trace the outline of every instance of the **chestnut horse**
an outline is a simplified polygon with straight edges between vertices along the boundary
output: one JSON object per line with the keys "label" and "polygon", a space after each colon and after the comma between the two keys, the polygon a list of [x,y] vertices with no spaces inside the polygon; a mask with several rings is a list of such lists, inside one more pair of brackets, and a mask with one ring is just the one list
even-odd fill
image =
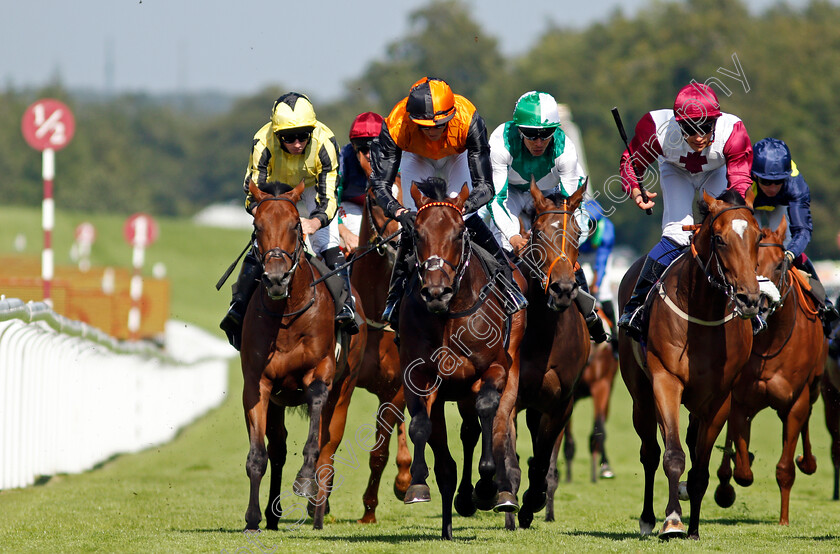
{"label": "chestnut horse", "polygon": [[[651,534],[656,523],[653,505],[653,485],[661,451],[656,436],[657,426],[663,436],[665,451],[661,461],[669,486],[666,516],[659,538],[684,537],[686,533],[679,496],[680,478],[685,468],[685,455],[680,440],[680,404],[684,404],[690,415],[686,440],[691,460],[687,488],[690,504],[689,537],[698,539],[701,502],[709,481],[709,460],[714,443],[729,413],[731,388],[738,374],[749,358],[753,340],[750,319],[758,313],[759,291],[756,270],[761,232],[753,214],[753,192],[748,192],[746,202],[734,191],[727,191],[717,200],[704,191],[700,209],[703,220],[692,237],[690,253],[685,253],[675,260],[653,289],[646,302],[649,313],[649,329],[645,351],[622,330],[619,334],[620,371],[633,400],[633,425],[641,440],[640,456],[645,476],[643,510],[639,522],[642,535]],[[618,294],[621,307],[629,300],[644,258],[635,261],[622,280]]]}
{"label": "chestnut horse", "polygon": [[[594,483],[600,478],[606,479],[613,478],[614,474],[609,464],[605,450],[606,431],[605,426],[614,379],[618,371],[618,363],[611,342],[593,345],[587,364],[574,392],[575,402],[591,396],[593,403],[594,420],[592,432],[589,438],[590,466],[590,481]],[[547,476],[547,499],[545,521],[554,521],[554,495],[558,486],[559,476],[557,469],[557,462],[562,442],[565,463],[565,481],[569,484],[572,480],[572,464],[576,449],[576,444],[572,429],[571,417],[555,444]],[[612,324],[600,310],[599,315],[608,327]]]}
{"label": "chestnut horse", "polygon": [[[400,358],[407,405],[411,418],[409,433],[415,448],[411,469],[412,481],[404,500],[406,504],[431,501],[430,489],[426,483],[428,472],[425,451],[428,442],[434,452],[435,471],[442,502],[442,538],[452,540],[452,511],[457,479],[456,464],[449,451],[444,406],[446,401],[472,400],[481,425],[481,457],[478,465],[480,477],[474,492],[479,508],[505,512],[515,511],[518,507],[506,472],[505,455],[509,433],[508,426],[516,395],[516,360],[511,358],[505,346],[507,323],[503,302],[472,245],[463,217],[463,206],[469,194],[466,182],[454,199],[446,196],[446,182],[435,177],[420,183],[424,193],[412,182],[411,194],[418,209],[414,232],[415,251],[418,270],[404,293],[399,325],[401,330]],[[525,316],[519,312],[521,325],[511,325],[511,333],[520,333]]]}
{"label": "chestnut horse", "polygon": [[837,359],[827,356],[824,374],[821,380],[821,388],[825,410],[824,414],[826,425],[830,435],[831,443],[830,449],[833,466],[833,500],[840,500],[840,366]]}
{"label": "chestnut horse", "polygon": [[[586,365],[590,350],[590,339],[584,317],[578,308],[571,306],[579,290],[575,279],[580,231],[575,219],[575,212],[580,205],[586,188],[586,183],[570,197],[544,196],[532,179],[530,189],[536,212],[527,245],[521,258],[529,272],[527,327],[522,342],[519,386],[516,411],[524,410],[533,445],[533,455],[528,464],[529,489],[523,495],[518,518],[520,527],[529,528],[535,513],[543,509],[547,500],[547,475],[554,446],[570,417],[574,401],[573,393]],[[509,461],[515,492],[521,478],[518,461],[514,458]],[[506,529],[515,529],[515,522],[509,513],[506,517]],[[515,457],[515,437],[508,453]]]}
{"label": "chestnut horse", "polygon": [[[389,281],[396,253],[396,245],[384,240],[399,230],[399,224],[393,219],[388,217],[376,203],[370,188],[366,195],[359,236],[359,248],[355,255],[364,254],[354,261],[351,277],[352,285],[359,293],[364,312],[370,315],[367,321],[368,336],[357,385],[377,396],[379,403],[375,424],[376,436],[374,445],[370,452],[370,477],[363,497],[364,513],[359,523],[375,523],[380,481],[388,461],[391,434],[397,430],[397,451],[396,460],[398,471],[394,485],[394,492],[399,500],[403,500],[410,481],[410,470],[411,456],[406,442],[404,416],[405,402],[399,363],[399,352],[394,342],[394,332],[388,324],[370,318],[376,317],[383,312],[388,291],[386,285]],[[369,172],[369,163],[360,155],[361,166]],[[377,252],[367,252],[373,248]]]}
{"label": "chestnut horse", "polygon": [[[251,210],[254,219],[256,252],[264,270],[260,286],[251,299],[244,318],[241,357],[243,376],[243,402],[250,443],[246,469],[250,482],[250,498],[246,516],[246,532],[258,532],[260,520],[259,489],[269,461],[271,465],[270,491],[266,512],[266,528],[276,530],[283,511],[280,500],[293,494],[307,497],[316,530],[322,528],[333,475],[332,458],[343,436],[348,405],[354,389],[367,331],[364,327],[351,339],[349,351],[342,347],[338,367],[336,358],[337,344],[334,300],[323,282],[313,286],[318,275],[304,253],[304,238],[296,205],[304,189],[303,181],[291,191],[285,184],[266,184],[267,193],[251,181],[249,190],[254,199]],[[303,449],[303,462],[291,490],[281,495],[281,476],[287,453],[285,418],[285,407],[305,404],[310,414],[309,430]]]}
{"label": "chestnut horse", "polygon": [[715,500],[721,507],[731,507],[736,495],[730,481],[733,474],[730,462],[735,459],[734,479],[740,486],[750,486],[753,481],[749,448],[751,422],[757,413],[767,407],[772,407],[782,422],[782,452],[776,467],[776,478],[781,494],[780,525],[788,525],[790,493],[795,479],[794,455],[798,437],[802,433],[803,455],[796,460],[796,464],[804,474],[813,474],[816,469],[816,461],[811,450],[808,428],[812,407],[819,395],[819,383],[827,353],[827,344],[815,300],[805,293],[796,275],[797,269],[787,269],[784,242],[787,222],[784,218],[775,232],[764,228],[759,257],[758,273],[772,278],[781,297],[768,310],[772,314],[767,320],[768,327],[754,338],[751,357],[734,383],[724,454],[717,474],[720,482],[715,493]]}

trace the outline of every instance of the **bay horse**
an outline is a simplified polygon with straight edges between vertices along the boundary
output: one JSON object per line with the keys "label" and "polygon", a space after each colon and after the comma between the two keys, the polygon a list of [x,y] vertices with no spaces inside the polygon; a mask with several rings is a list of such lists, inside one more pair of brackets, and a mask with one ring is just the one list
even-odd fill
{"label": "bay horse", "polygon": [[[510,414],[515,402],[517,366],[505,347],[506,317],[503,302],[472,244],[463,217],[463,205],[470,193],[466,182],[455,197],[447,197],[445,180],[430,178],[420,183],[411,183],[411,195],[418,208],[414,231],[414,245],[417,269],[403,296],[399,323],[401,332],[400,357],[406,401],[410,417],[409,434],[414,445],[414,455],[411,467],[411,484],[403,500],[407,504],[430,501],[431,495],[426,481],[428,474],[425,452],[427,444],[431,446],[435,459],[435,473],[442,501],[442,538],[452,540],[452,511],[457,479],[457,466],[448,448],[444,402],[471,399],[481,424],[481,454],[478,466],[480,478],[474,490],[478,506],[501,512],[515,511],[519,507],[507,476],[505,453],[508,442]],[[510,332],[521,332],[521,327],[513,325]]]}
{"label": "bay horse", "polygon": [[[680,440],[680,405],[684,404],[690,414],[686,441],[692,462],[686,487],[690,502],[689,537],[698,539],[701,502],[709,481],[709,460],[714,443],[729,413],[731,389],[738,374],[749,358],[753,340],[750,319],[758,313],[759,289],[756,273],[761,233],[753,212],[754,193],[749,191],[745,200],[731,189],[716,199],[704,191],[700,209],[702,224],[695,226],[690,251],[677,258],[652,290],[646,302],[649,315],[649,328],[645,350],[622,330],[619,334],[620,371],[633,401],[633,425],[641,440],[640,456],[645,476],[643,509],[639,522],[641,535],[652,534],[656,521],[653,505],[653,485],[661,451],[656,436],[657,425],[663,437],[665,451],[661,461],[669,484],[665,520],[659,536],[663,539],[686,536],[679,496],[680,478],[685,469],[685,455]],[[640,258],[631,267],[620,283],[619,298],[621,309],[630,297],[644,258]]]}
{"label": "bay horse", "polygon": [[[372,190],[367,190],[360,229],[358,254],[366,254],[355,259],[352,268],[351,283],[358,292],[364,312],[370,316],[366,321],[368,334],[357,385],[375,395],[379,402],[375,423],[376,429],[375,441],[370,452],[370,477],[363,497],[364,513],[358,523],[375,523],[380,481],[388,460],[391,435],[397,430],[397,449],[396,462],[398,470],[393,490],[399,500],[403,501],[411,479],[410,474],[411,455],[407,445],[404,420],[405,402],[399,359],[399,351],[394,341],[395,331],[386,323],[373,319],[383,312],[388,292],[387,288],[396,255],[396,243],[384,240],[399,230],[399,223],[387,216],[382,208],[377,205]],[[369,162],[359,153],[359,159],[363,169],[370,175]],[[367,253],[372,248],[377,252]],[[394,197],[401,198],[401,192]],[[400,186],[398,177],[396,187]]]}
{"label": "bay horse", "polygon": [[[304,189],[303,181],[294,189],[282,183],[265,184],[266,191],[250,181],[249,190],[253,198],[251,212],[254,218],[255,248],[264,271],[257,291],[251,298],[244,317],[242,344],[240,353],[243,376],[243,403],[250,445],[245,469],[250,480],[250,497],[246,515],[246,532],[259,532],[260,521],[259,488],[269,462],[271,466],[270,489],[266,511],[266,528],[276,530],[283,511],[281,500],[293,494],[307,498],[315,529],[322,529],[334,472],[332,458],[343,436],[348,406],[355,384],[366,337],[366,328],[351,338],[349,346],[341,344],[340,362],[336,361],[337,339],[334,320],[335,308],[333,299],[323,282],[315,284],[318,274],[305,255],[304,238],[296,205]],[[285,417],[285,407],[306,404],[310,418],[308,433],[303,449],[303,464],[296,477],[291,491],[281,494],[281,476],[287,453]]]}
{"label": "bay horse", "polygon": [[782,452],[776,467],[776,478],[781,495],[780,525],[788,525],[790,493],[795,479],[794,457],[798,436],[802,434],[804,454],[795,460],[802,473],[810,475],[816,471],[816,461],[812,453],[808,428],[812,407],[819,395],[819,384],[827,354],[827,344],[815,300],[804,292],[795,268],[787,269],[784,243],[787,220],[783,219],[776,230],[762,229],[763,239],[760,245],[758,273],[772,278],[781,297],[768,308],[767,328],[754,337],[751,356],[734,383],[724,453],[717,475],[720,482],[715,493],[715,500],[721,507],[729,507],[734,503],[736,494],[730,482],[733,475],[731,460],[735,464],[734,479],[740,486],[749,486],[754,481],[749,450],[751,423],[757,413],[767,407],[773,408],[782,422]]}
{"label": "bay horse", "polygon": [[[606,423],[614,379],[618,371],[618,361],[613,352],[612,344],[608,341],[592,346],[587,364],[575,388],[574,395],[575,403],[584,398],[592,397],[594,419],[592,431],[589,437],[590,469],[590,481],[595,484],[599,478],[608,479],[615,477],[613,471],[609,464],[605,449],[606,435]],[[559,476],[557,466],[561,445],[565,462],[565,482],[572,483],[572,465],[576,450],[571,417],[555,443],[547,476],[547,497],[545,521],[554,521],[554,496],[559,483]],[[599,309],[599,315],[608,327],[613,325]]]}
{"label": "bay horse", "polygon": [[840,500],[840,366],[837,359],[827,355],[824,373],[820,383],[824,406],[824,415],[827,428],[831,439],[830,446],[831,457],[833,465],[833,489],[832,500]]}
{"label": "bay horse", "polygon": [[[518,518],[520,527],[529,528],[535,513],[543,509],[547,500],[547,475],[555,444],[571,415],[575,388],[586,366],[590,350],[590,339],[584,316],[578,308],[572,306],[578,291],[575,275],[581,230],[575,220],[575,212],[579,207],[586,189],[585,183],[570,197],[562,198],[555,194],[544,196],[532,179],[530,190],[536,212],[527,245],[522,256],[523,265],[527,265],[529,274],[527,324],[521,347],[521,359],[516,412],[524,410],[533,446],[533,455],[528,464],[529,487],[523,496]],[[515,455],[515,436],[508,450],[514,491],[518,490],[521,474]],[[516,524],[511,513],[506,518],[506,529],[513,530]]]}

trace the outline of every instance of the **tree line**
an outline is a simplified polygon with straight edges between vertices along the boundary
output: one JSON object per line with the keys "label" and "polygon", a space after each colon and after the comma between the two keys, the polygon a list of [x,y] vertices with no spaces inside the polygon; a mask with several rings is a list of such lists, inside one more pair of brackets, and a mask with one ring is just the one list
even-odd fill
{"label": "tree line", "polygon": [[434,0],[411,14],[408,34],[388,46],[358,77],[345,84],[341,99],[319,103],[317,91],[297,90],[292,83],[279,82],[250,96],[230,99],[212,109],[201,96],[164,99],[140,93],[103,97],[65,90],[59,81],[37,90],[6,89],[0,93],[0,200],[7,205],[37,205],[42,195],[39,156],[22,139],[19,122],[26,107],[37,98],[56,97],[71,106],[78,126],[72,143],[57,156],[56,202],[60,209],[122,212],[147,211],[158,215],[189,216],[210,203],[242,200],[241,185],[254,132],[268,119],[273,100],[288,89],[310,94],[318,115],[344,144],[352,117],[363,111],[387,112],[423,74],[441,77],[475,104],[491,129],[510,118],[516,98],[528,90],[544,90],[569,106],[582,133],[590,174],[590,188],[617,209],[612,216],[621,243],[645,250],[658,238],[661,206],[649,218],[627,203],[608,199],[604,186],[616,172],[623,147],[609,109],[619,106],[630,135],[637,120],[648,110],[671,107],[678,88],[694,80],[710,84],[719,95],[722,110],[742,118],[753,142],[770,135],[785,140],[811,189],[814,236],[808,252],[815,258],[837,257],[837,225],[834,214],[840,195],[832,180],[840,171],[840,106],[834,94],[840,87],[840,7],[826,0],[815,0],[797,9],[780,4],[754,16],[741,0],[706,0],[654,2],[631,18],[618,11],[583,29],[563,25],[563,11],[525,54],[508,58],[500,53],[498,40],[483,30],[462,0]]}

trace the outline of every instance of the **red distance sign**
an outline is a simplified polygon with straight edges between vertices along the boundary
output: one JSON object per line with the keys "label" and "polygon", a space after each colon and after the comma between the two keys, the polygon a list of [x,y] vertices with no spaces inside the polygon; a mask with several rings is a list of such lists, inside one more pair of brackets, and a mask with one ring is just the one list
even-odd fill
{"label": "red distance sign", "polygon": [[48,149],[59,150],[67,146],[75,133],[75,122],[73,114],[67,106],[58,100],[50,99],[41,99],[29,106],[22,117],[21,129],[24,137],[28,144],[35,149],[42,151]]}
{"label": "red distance sign", "polygon": [[158,227],[155,221],[150,215],[142,213],[138,213],[129,217],[126,221],[123,229],[125,238],[128,243],[133,246],[147,246],[153,243],[157,239],[159,232]]}

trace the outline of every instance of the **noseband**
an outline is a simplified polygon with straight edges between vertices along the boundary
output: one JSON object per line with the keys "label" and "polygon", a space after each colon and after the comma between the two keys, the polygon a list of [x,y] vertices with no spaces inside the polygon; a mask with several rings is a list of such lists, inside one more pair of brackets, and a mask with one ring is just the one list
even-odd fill
{"label": "noseband", "polygon": [[[545,275],[544,282],[544,291],[547,292],[550,284],[550,274],[557,262],[562,261],[572,264],[571,260],[566,252],[568,232],[566,232],[568,220],[570,216],[574,216],[574,212],[567,209],[567,199],[563,199],[562,209],[547,210],[536,214],[534,221],[534,225],[540,217],[550,214],[563,214],[563,222],[561,231],[563,236],[561,245],[559,249],[560,253],[551,263]],[[532,243],[537,235],[537,230],[534,226],[531,236]],[[572,268],[576,271],[580,267],[576,260]],[[553,241],[549,241],[553,247],[557,246]]]}
{"label": "noseband", "polygon": [[[461,280],[469,264],[472,249],[469,234],[465,228],[462,234],[462,248],[460,260],[457,265],[439,256],[434,255],[420,263],[419,256],[416,252],[416,240],[415,243],[415,249],[418,271],[418,276],[420,280],[421,286],[425,286],[423,275],[425,271],[442,271],[445,265],[451,267],[455,274],[451,281],[453,289],[453,295],[457,294]],[[417,212],[418,216],[423,211],[428,208],[437,206],[446,207],[456,210],[459,215],[463,216],[463,211],[450,202],[436,201],[426,204],[419,208]]]}
{"label": "noseband", "polygon": [[[254,238],[253,247],[264,270],[266,262],[273,258],[279,258],[288,257],[293,265],[287,273],[292,275],[299,265],[301,251],[305,247],[303,236],[302,228],[299,218],[296,225],[298,239],[294,252],[290,253],[279,247],[275,247],[270,249],[265,252],[261,252],[256,237]],[[288,198],[279,196],[267,197],[260,201],[252,208],[251,212],[255,215],[257,210],[264,202],[271,201],[285,201],[295,206],[295,202]]]}

